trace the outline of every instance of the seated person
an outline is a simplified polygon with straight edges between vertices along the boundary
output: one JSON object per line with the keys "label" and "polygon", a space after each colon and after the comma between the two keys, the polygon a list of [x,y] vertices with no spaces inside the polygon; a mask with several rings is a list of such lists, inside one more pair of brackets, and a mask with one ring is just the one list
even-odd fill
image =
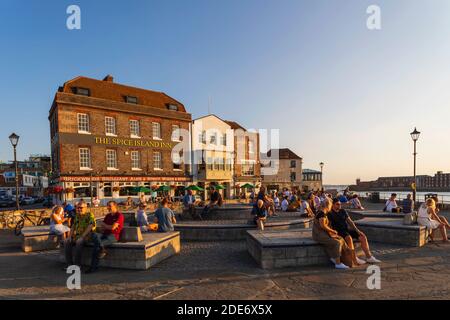
{"label": "seated person", "polygon": [[265,223],[267,217],[267,213],[266,209],[264,205],[264,201],[260,199],[258,199],[256,205],[253,210],[253,214],[255,215],[255,219],[257,226],[258,230],[264,231],[264,221]]}
{"label": "seated person", "polygon": [[[313,240],[324,246],[324,248],[331,261],[335,266],[336,269],[348,269],[353,260],[347,259],[351,251],[346,242],[338,233],[336,230],[332,229],[328,216],[332,208],[332,201],[328,198],[323,202],[322,202],[316,213],[313,225],[312,234]],[[345,261],[343,261],[345,257]]]}
{"label": "seated person", "polygon": [[284,213],[285,212],[287,211],[289,207],[289,203],[287,199],[287,196],[285,196],[284,195],[283,200],[281,204],[281,209]]}
{"label": "seated person", "polygon": [[443,242],[448,242],[447,231],[446,233],[446,228],[448,224],[447,220],[443,221],[441,217],[436,214],[436,206],[435,202],[432,198],[428,198],[426,202],[421,205],[418,211],[418,216],[417,221],[419,225],[424,226],[430,231],[431,231],[430,236],[431,240],[434,241],[434,230],[439,229],[441,233]]}
{"label": "seated person", "polygon": [[87,272],[87,273],[91,273],[97,271],[98,267],[99,259],[103,259],[107,254],[107,252],[105,248],[119,241],[121,232],[123,228],[124,222],[124,218],[123,214],[118,211],[118,204],[114,201],[108,201],[107,208],[109,213],[105,216],[104,221],[99,224],[100,230],[101,228],[101,233],[93,233],[91,238],[94,246],[92,254],[91,262],[91,266]]}
{"label": "seated person", "polygon": [[351,199],[350,201],[351,205],[351,208],[356,209],[364,210],[364,208],[361,203],[357,194],[354,194]]}
{"label": "seated person", "polygon": [[396,200],[397,194],[393,193],[390,198],[391,199],[388,199],[385,205],[385,207],[383,211],[387,212],[398,213],[402,212],[402,208],[398,206]]}
{"label": "seated person", "polygon": [[223,202],[222,196],[221,195],[218,191],[213,188],[211,188],[210,201],[204,208],[202,214],[207,214],[211,208],[212,208],[216,206],[222,206]]}
{"label": "seated person", "polygon": [[76,211],[74,206],[70,203],[64,202],[63,206],[64,208],[64,212],[67,219],[68,225],[70,227],[72,226],[74,219],[76,215]]}
{"label": "seated person", "polygon": [[197,216],[196,211],[196,200],[194,195],[193,194],[192,190],[188,190],[186,195],[183,197],[183,201],[184,211],[188,212],[189,213],[191,217],[195,218]]}
{"label": "seated person", "polygon": [[403,213],[407,214],[412,212],[414,209],[414,202],[411,194],[408,194],[406,199],[404,199],[402,203],[403,209]]}
{"label": "seated person", "polygon": [[300,200],[300,205],[299,210],[301,214],[301,216],[310,217],[314,217],[314,214],[309,205],[308,201],[304,200]]}
{"label": "seated person", "polygon": [[275,194],[273,198],[274,206],[275,206],[275,210],[280,210],[280,200],[276,194]]}
{"label": "seated person", "polygon": [[156,231],[158,227],[158,225],[149,223],[148,220],[147,214],[145,212],[146,207],[144,204],[140,204],[137,212],[136,219],[138,227],[141,229],[141,232],[145,232]]}
{"label": "seated person", "polygon": [[50,217],[50,231],[51,233],[56,235],[62,239],[63,240],[67,240],[65,239],[69,236],[70,228],[63,223],[69,219],[64,217],[64,211],[63,207],[59,206],[58,206],[54,208]]}
{"label": "seated person", "polygon": [[157,231],[160,232],[167,232],[174,231],[174,226],[172,225],[176,223],[176,219],[175,216],[173,212],[169,207],[169,200],[166,198],[164,198],[161,203],[161,207],[156,210],[155,215],[155,221],[158,225],[158,227]]}
{"label": "seated person", "polygon": [[[370,250],[367,237],[356,226],[346,211],[347,210],[342,209],[340,200],[337,198],[333,199],[333,204],[332,209],[328,216],[332,226],[332,228],[338,232],[338,235],[345,239],[346,243],[352,251],[353,259],[357,264],[361,265],[367,262],[372,263],[379,263],[380,261],[373,256]],[[361,259],[356,256],[354,246],[353,239],[359,239],[362,248],[366,256],[366,261]]]}
{"label": "seated person", "polygon": [[439,201],[437,197],[432,197],[432,198],[435,202],[435,211],[436,215],[440,218],[441,222],[444,223],[447,229],[450,229],[450,225],[448,221],[444,216],[440,215],[439,216],[440,208],[439,210],[438,205]]}
{"label": "seated person", "polygon": [[73,248],[75,245],[75,264],[81,267],[82,251],[85,242],[87,242],[91,237],[92,232],[94,232],[96,227],[96,222],[95,218],[93,214],[87,211],[87,204],[81,201],[77,204],[76,209],[77,213],[74,219],[69,236],[66,240],[64,244],[65,257],[67,265],[65,269],[69,266],[74,264],[73,261],[73,256],[72,254]]}

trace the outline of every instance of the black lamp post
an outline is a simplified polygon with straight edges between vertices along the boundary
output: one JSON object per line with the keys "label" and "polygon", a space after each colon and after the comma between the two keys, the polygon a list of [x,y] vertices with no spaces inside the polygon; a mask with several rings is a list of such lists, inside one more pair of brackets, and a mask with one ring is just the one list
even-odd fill
{"label": "black lamp post", "polygon": [[323,170],[324,164],[323,162],[319,162],[321,163],[319,164],[321,169],[321,186],[322,190],[324,189],[323,186]]}
{"label": "black lamp post", "polygon": [[20,137],[14,133],[12,133],[9,137],[9,138],[14,150],[14,156],[15,170],[15,174],[16,194],[16,210],[18,210],[20,209],[19,204],[19,183],[18,170],[17,155],[16,148],[18,144],[19,140]]}
{"label": "black lamp post", "polygon": [[412,139],[414,143],[414,154],[413,152],[414,160],[414,181],[413,196],[413,200],[415,204],[416,198],[417,181],[416,178],[416,154],[417,156],[416,147],[416,143],[419,138],[420,134],[420,132],[415,128],[413,132],[410,133]]}

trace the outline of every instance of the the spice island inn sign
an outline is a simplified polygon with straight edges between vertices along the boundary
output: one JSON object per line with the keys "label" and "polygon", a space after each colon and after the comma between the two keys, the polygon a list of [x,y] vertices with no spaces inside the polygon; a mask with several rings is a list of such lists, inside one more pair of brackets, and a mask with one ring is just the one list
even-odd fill
{"label": "the spice island inn sign", "polygon": [[60,143],[65,144],[92,145],[116,146],[117,147],[145,148],[171,149],[180,142],[175,143],[171,142],[166,142],[158,140],[148,140],[142,139],[124,138],[101,136],[83,135],[68,133],[61,133],[59,137]]}

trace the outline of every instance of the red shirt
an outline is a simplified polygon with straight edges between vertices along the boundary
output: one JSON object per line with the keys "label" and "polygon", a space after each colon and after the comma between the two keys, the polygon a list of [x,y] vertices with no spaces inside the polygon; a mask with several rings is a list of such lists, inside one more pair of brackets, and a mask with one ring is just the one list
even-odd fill
{"label": "red shirt", "polygon": [[114,214],[110,213],[107,214],[104,219],[104,223],[111,226],[116,223],[119,225],[117,229],[113,230],[106,230],[104,231],[104,235],[106,235],[113,234],[117,240],[118,241],[119,241],[121,232],[123,228],[124,222],[124,217],[122,213],[118,212]]}

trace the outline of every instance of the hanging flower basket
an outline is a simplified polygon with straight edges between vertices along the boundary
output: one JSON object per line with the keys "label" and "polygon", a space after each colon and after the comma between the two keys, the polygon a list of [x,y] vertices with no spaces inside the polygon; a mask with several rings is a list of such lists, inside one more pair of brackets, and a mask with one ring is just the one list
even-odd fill
{"label": "hanging flower basket", "polygon": [[59,194],[63,192],[64,190],[64,188],[60,186],[56,186],[51,188],[50,189],[49,193],[54,194]]}
{"label": "hanging flower basket", "polygon": [[67,188],[65,190],[66,195],[67,194],[74,193],[75,191],[75,189],[71,187]]}

